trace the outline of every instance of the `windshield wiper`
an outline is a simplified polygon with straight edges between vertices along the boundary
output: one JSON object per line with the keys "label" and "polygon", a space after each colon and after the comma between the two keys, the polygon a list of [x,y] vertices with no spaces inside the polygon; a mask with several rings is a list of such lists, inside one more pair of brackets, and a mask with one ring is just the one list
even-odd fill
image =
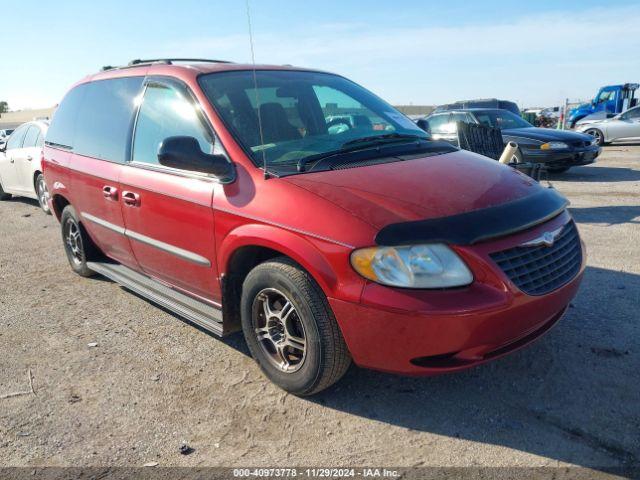
{"label": "windshield wiper", "polygon": [[395,143],[399,141],[403,141],[428,140],[428,138],[419,135],[391,133],[387,134],[363,137],[345,142],[340,149],[307,156],[299,159],[297,163],[297,168],[298,172],[304,172],[306,167],[309,163],[316,162],[334,156],[353,152],[378,146],[382,144]]}
{"label": "windshield wiper", "polygon": [[390,134],[375,135],[364,137],[358,138],[344,143],[341,147],[347,147],[351,145],[366,143],[386,143],[399,141],[406,140],[426,140],[428,139],[424,136],[412,134],[394,133],[388,133]]}

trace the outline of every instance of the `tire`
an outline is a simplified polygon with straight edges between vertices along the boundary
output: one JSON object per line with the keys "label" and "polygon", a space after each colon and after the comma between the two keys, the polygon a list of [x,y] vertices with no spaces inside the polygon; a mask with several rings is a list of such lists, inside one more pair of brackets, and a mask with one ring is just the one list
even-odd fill
{"label": "tire", "polygon": [[[323,292],[311,276],[293,261],[285,257],[279,257],[259,265],[250,272],[244,281],[241,300],[241,315],[243,332],[251,354],[267,377],[278,386],[293,394],[303,396],[312,395],[327,388],[339,380],[347,371],[351,363],[351,358],[333,313]],[[264,304],[268,305],[269,317]],[[288,311],[287,304],[291,307]]]}
{"label": "tire", "polygon": [[590,128],[585,131],[585,134],[588,134],[596,138],[596,144],[599,146],[603,146],[608,144],[606,143],[604,139],[604,135],[602,131],[596,128]]}
{"label": "tire", "polygon": [[98,250],[90,238],[81,224],[74,209],[71,205],[67,205],[64,209],[61,215],[61,230],[64,249],[71,267],[74,272],[83,277],[91,277],[96,273],[87,267],[87,261],[97,260],[99,256]]}
{"label": "tire", "polygon": [[547,166],[546,169],[549,173],[563,173],[567,171],[571,168],[570,166],[560,167],[551,167]]}
{"label": "tire", "polygon": [[46,184],[44,180],[44,175],[41,173],[39,173],[36,178],[34,184],[35,191],[38,198],[39,205],[46,215],[50,215],[52,214],[51,210],[48,204],[48,200],[49,196],[48,191]]}
{"label": "tire", "polygon": [[0,185],[0,201],[8,200],[12,198],[12,195],[8,193],[5,192],[2,187],[1,182]]}

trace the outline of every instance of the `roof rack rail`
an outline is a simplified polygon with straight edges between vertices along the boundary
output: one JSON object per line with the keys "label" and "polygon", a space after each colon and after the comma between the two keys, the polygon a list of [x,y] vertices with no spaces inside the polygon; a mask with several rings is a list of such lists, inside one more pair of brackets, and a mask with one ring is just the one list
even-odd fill
{"label": "roof rack rail", "polygon": [[163,63],[171,65],[175,62],[187,62],[210,63],[234,63],[226,60],[213,59],[191,58],[161,58],[159,59],[136,59],[129,62],[128,66],[134,66],[144,64]]}
{"label": "roof rack rail", "polygon": [[125,66],[112,66],[110,65],[102,67],[102,71],[127,68],[141,66],[157,64],[162,64],[171,65],[176,62],[212,63],[223,63],[228,64],[233,62],[225,60],[194,58],[161,58],[157,59],[135,59],[131,61]]}

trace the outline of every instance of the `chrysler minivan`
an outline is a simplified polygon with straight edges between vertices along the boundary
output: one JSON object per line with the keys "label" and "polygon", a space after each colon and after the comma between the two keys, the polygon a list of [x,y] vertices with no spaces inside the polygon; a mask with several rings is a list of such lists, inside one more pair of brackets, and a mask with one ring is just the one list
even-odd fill
{"label": "chrysler minivan", "polygon": [[220,335],[242,330],[252,356],[269,379],[292,394],[311,395],[337,382],[351,364],[398,374],[432,375],[469,368],[510,353],[540,337],[560,319],[578,289],[586,261],[582,243],[563,197],[506,165],[434,140],[403,114],[364,88],[338,75],[287,66],[254,66],[215,61],[133,61],[128,67],[111,68],[81,80],[65,96],[55,114],[45,141],[44,167],[52,211],[60,221],[64,248],[72,269],[81,276],[101,274],[200,327]]}

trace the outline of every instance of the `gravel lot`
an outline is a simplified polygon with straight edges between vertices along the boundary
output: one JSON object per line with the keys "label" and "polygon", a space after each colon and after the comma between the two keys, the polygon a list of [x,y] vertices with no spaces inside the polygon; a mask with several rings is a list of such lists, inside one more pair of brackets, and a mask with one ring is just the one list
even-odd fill
{"label": "gravel lot", "polygon": [[[572,201],[571,209],[588,247],[588,269],[579,295],[558,326],[533,346],[500,360],[460,374],[429,378],[404,378],[353,368],[337,386],[309,400],[288,395],[268,382],[248,355],[240,335],[220,341],[102,278],[82,279],[71,272],[63,253],[58,224],[53,217],[45,217],[31,200],[17,199],[0,203],[0,393],[30,390],[28,371],[32,374],[33,393],[0,399],[0,466],[142,465],[153,461],[162,466],[553,466],[570,464],[601,469],[639,463],[640,447],[640,145],[608,146],[596,165],[578,168],[552,178],[552,183]],[[179,453],[183,441],[196,450],[187,456]]]}

